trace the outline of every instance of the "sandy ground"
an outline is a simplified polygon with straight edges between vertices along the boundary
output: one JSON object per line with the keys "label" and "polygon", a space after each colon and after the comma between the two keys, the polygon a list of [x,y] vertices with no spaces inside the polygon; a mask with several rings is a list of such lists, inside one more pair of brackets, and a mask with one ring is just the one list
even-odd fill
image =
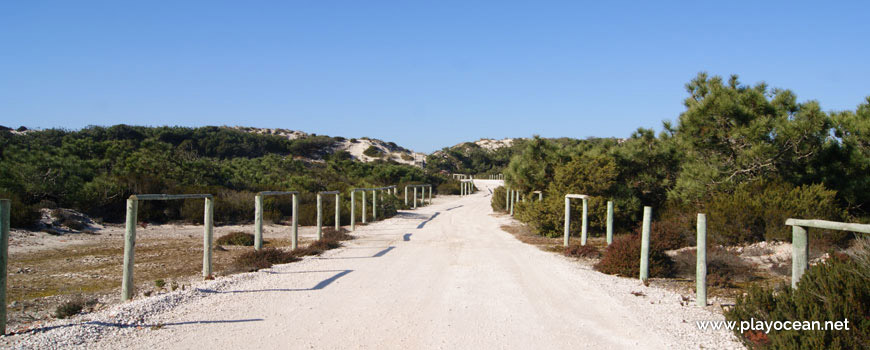
{"label": "sandy ground", "polygon": [[200,283],[192,290],[178,291],[136,300],[104,311],[79,317],[36,332],[4,338],[0,345],[24,348],[55,347],[161,349],[312,348],[325,349],[348,348],[477,349],[481,348],[552,349],[570,348],[651,349],[743,348],[730,333],[723,331],[698,331],[694,321],[723,319],[719,314],[687,304],[680,295],[663,289],[643,286],[639,281],[600,274],[572,260],[519,241],[499,228],[513,220],[491,212],[489,191],[501,181],[483,180],[475,182],[483,191],[463,198],[443,198],[428,206],[356,229],[357,239],[323,255],[253,273],[238,274]]}

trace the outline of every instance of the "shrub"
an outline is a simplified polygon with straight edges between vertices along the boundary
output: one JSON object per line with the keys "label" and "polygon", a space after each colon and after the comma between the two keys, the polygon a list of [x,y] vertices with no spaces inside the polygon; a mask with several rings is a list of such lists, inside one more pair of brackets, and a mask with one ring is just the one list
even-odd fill
{"label": "shrub", "polygon": [[268,268],[275,264],[282,264],[294,262],[299,260],[299,258],[290,252],[274,248],[264,248],[264,249],[245,252],[237,257],[234,262],[234,266],[239,269],[245,271],[256,271],[260,269]]}
{"label": "shrub", "polygon": [[437,186],[436,190],[438,194],[449,195],[457,195],[461,194],[461,189],[460,182],[455,180],[451,179]]}
{"label": "shrub", "polygon": [[403,153],[400,158],[406,161],[411,161],[415,160],[415,158],[409,154]]}
{"label": "shrub", "polygon": [[248,233],[239,231],[235,231],[222,236],[216,240],[216,245],[230,245],[249,246],[253,246],[255,238],[253,234]]}
{"label": "shrub", "polygon": [[72,298],[61,304],[56,308],[54,315],[56,318],[63,319],[68,318],[74,316],[82,311],[86,306],[92,305],[97,301],[93,299],[86,299],[79,295],[77,296],[73,296]]}
{"label": "shrub", "polygon": [[338,241],[345,241],[354,239],[354,236],[348,234],[349,230],[342,228],[336,231],[333,227],[323,227],[323,238]]}
{"label": "shrub", "polygon": [[164,280],[162,279],[158,279],[154,281],[155,287],[159,288],[163,288],[165,285],[166,284]]}
{"label": "shrub", "polygon": [[500,186],[495,188],[491,197],[491,206],[494,212],[505,212],[507,196],[506,190],[504,186]]}
{"label": "shrub", "polygon": [[563,254],[570,257],[594,258],[599,258],[601,255],[600,251],[595,247],[588,245],[574,244],[564,248]]}
{"label": "shrub", "polygon": [[380,157],[384,154],[383,153],[380,149],[373,145],[371,145],[365,150],[363,152],[364,155],[375,158]]}
{"label": "shrub", "polygon": [[[595,265],[595,269],[604,273],[618,275],[626,277],[632,277],[639,276],[639,269],[641,245],[641,236],[633,234],[618,236],[610,246],[606,248],[600,262]],[[674,271],[674,263],[661,249],[651,244],[649,254],[649,277],[669,277],[673,275]]]}
{"label": "shrub", "polygon": [[[757,242],[762,240],[773,241],[791,241],[791,228],[783,224],[787,218],[839,220],[846,214],[837,204],[835,191],[827,190],[823,185],[806,185],[797,187],[784,183],[759,181],[741,184],[731,193],[720,192],[713,195],[704,205],[708,220],[708,232],[712,241],[719,244],[728,245]],[[841,231],[811,230],[811,240],[824,244],[841,243],[852,235]]]}
{"label": "shrub", "polygon": [[[733,321],[745,321],[750,319],[773,322],[778,321],[819,321],[823,327],[825,321],[838,321],[849,320],[850,330],[815,331],[773,330],[762,341],[767,344],[765,348],[778,349],[870,349],[870,272],[870,244],[865,239],[861,247],[850,257],[841,254],[833,257],[825,263],[811,267],[803,276],[797,285],[797,289],[793,289],[786,285],[771,289],[754,286],[743,296],[737,298],[735,306],[725,313],[726,319]],[[760,345],[756,334],[739,334],[739,330],[735,330],[738,336],[751,346]]]}
{"label": "shrub", "polygon": [[[744,282],[750,280],[754,277],[754,267],[742,259],[736,254],[719,246],[715,246],[707,250],[707,283],[711,286],[727,288],[734,287],[734,282]],[[693,249],[689,249],[678,252],[674,258],[677,274],[682,277],[694,278],[696,275],[697,255],[697,251]]]}

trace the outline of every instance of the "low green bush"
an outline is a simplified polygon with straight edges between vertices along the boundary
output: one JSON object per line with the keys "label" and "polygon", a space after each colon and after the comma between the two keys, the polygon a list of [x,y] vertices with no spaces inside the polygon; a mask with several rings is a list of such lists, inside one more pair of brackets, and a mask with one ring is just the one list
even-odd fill
{"label": "low green bush", "polygon": [[461,186],[459,181],[453,180],[451,179],[437,186],[436,191],[438,194],[447,195],[457,195],[461,194]]}
{"label": "low green bush", "polygon": [[[791,228],[783,223],[789,218],[820,219],[838,221],[845,217],[845,211],[836,203],[836,192],[827,189],[821,185],[794,186],[776,181],[760,181],[738,185],[732,193],[721,192],[713,194],[703,206],[708,218],[708,234],[714,243],[729,245],[762,241],[791,241]],[[850,233],[839,231],[811,230],[811,240],[825,244],[841,244],[851,237]]]}
{"label": "low green bush", "polygon": [[217,245],[230,245],[249,246],[253,246],[255,238],[253,234],[239,231],[235,231],[222,236],[217,239],[216,242]]}
{"label": "low green bush", "polygon": [[[755,269],[752,265],[741,259],[738,255],[719,246],[709,247],[706,255],[707,259],[707,283],[711,286],[726,288],[730,288],[735,287],[735,283],[740,282],[746,282],[755,278]],[[673,259],[675,263],[678,276],[694,279],[696,275],[697,255],[697,251],[693,249],[691,250],[683,250],[676,254]]]}
{"label": "low green bush", "polygon": [[601,255],[599,249],[593,246],[589,245],[572,244],[564,248],[563,254],[566,256],[572,257],[593,258],[591,259],[599,258]]}
{"label": "low green bush", "polygon": [[819,321],[823,327],[826,321],[838,321],[849,320],[850,330],[830,330],[826,331],[810,330],[773,330],[768,333],[750,331],[740,335],[739,329],[734,332],[751,347],[765,349],[870,349],[870,241],[863,239],[860,245],[851,255],[837,254],[826,262],[809,268],[798,283],[796,290],[784,285],[774,288],[766,288],[754,286],[744,295],[737,298],[735,306],[724,314],[727,320],[736,322],[753,320],[770,322],[781,321]]}
{"label": "low green bush", "polygon": [[373,145],[371,145],[365,150],[363,152],[364,155],[375,158],[380,157],[384,154],[383,153],[380,149]]}
{"label": "low green bush", "polygon": [[[617,275],[625,277],[635,277],[639,276],[640,253],[641,251],[641,239],[640,235],[632,234],[630,235],[623,235],[615,238],[611,245],[606,248],[601,260],[593,267],[597,270],[604,273]],[[671,258],[662,250],[651,243],[649,253],[649,277],[670,277],[675,273],[674,264]]]}
{"label": "low green bush", "polygon": [[507,196],[505,186],[500,186],[495,188],[491,197],[491,205],[492,209],[496,212],[505,212]]}
{"label": "low green bush", "polygon": [[274,248],[264,248],[260,250],[254,250],[243,253],[236,258],[233,265],[239,270],[252,272],[262,269],[268,268],[275,264],[282,264],[294,262],[299,260],[298,257],[290,252]]}

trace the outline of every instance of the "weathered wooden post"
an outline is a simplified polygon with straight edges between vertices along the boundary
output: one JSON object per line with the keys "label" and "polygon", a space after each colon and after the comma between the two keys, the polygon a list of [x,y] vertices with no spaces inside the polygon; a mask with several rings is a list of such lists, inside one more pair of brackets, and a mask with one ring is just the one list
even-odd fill
{"label": "weathered wooden post", "polygon": [[581,238],[581,245],[585,246],[587,241],[588,216],[588,203],[586,198],[582,198],[582,215]]}
{"label": "weathered wooden post", "polygon": [[506,212],[509,211],[510,207],[510,191],[509,187],[505,186],[506,197],[505,202],[505,208]]}
{"label": "weathered wooden post", "polygon": [[608,200],[607,205],[606,238],[607,245],[611,244],[613,240],[613,202]]}
{"label": "weathered wooden post", "polygon": [[364,188],[361,192],[362,196],[362,204],[361,209],[362,207],[361,216],[361,220],[364,225],[367,221],[367,209],[366,196],[366,192]]}
{"label": "weathered wooden post", "polygon": [[570,225],[570,197],[566,196],[565,199],[565,210],[564,217],[565,215],[564,224],[564,240],[563,244],[566,248],[569,244],[569,239],[570,231],[569,233]]}
{"label": "weathered wooden post", "polygon": [[136,230],[138,206],[138,200],[131,196],[127,201],[126,208],[126,225],[124,251],[123,266],[124,264],[122,284],[122,301],[131,300],[133,295],[133,277],[134,257]]}
{"label": "weathered wooden post", "polygon": [[807,269],[808,263],[808,235],[807,228],[802,226],[795,225],[791,227],[793,236],[792,241],[792,278],[791,282],[792,288],[797,288],[797,284],[801,277]]}
{"label": "weathered wooden post", "polygon": [[649,277],[649,258],[650,236],[652,208],[645,205],[644,210],[642,228],[640,270],[640,280],[646,282]]}
{"label": "weathered wooden post", "polygon": [[[296,194],[299,192],[293,191],[260,191],[255,196],[255,223],[254,246],[255,250],[261,250],[263,243],[263,233],[264,197],[268,196],[289,195],[293,195],[293,200],[296,200]],[[295,206],[294,209],[294,218],[295,216]]]}
{"label": "weathered wooden post", "polygon": [[417,207],[417,199],[418,201],[417,192],[417,186],[413,187],[413,200],[414,198],[413,205],[413,209],[416,209]]}
{"label": "weathered wooden post", "polygon": [[259,193],[255,195],[255,235],[254,249],[258,250],[262,249],[263,241],[263,209],[264,203],[262,194]]}
{"label": "weathered wooden post", "polygon": [[298,243],[298,217],[299,219],[298,211],[299,201],[297,193],[292,193],[292,230],[291,245],[291,249],[293,250],[297,249]]}
{"label": "weathered wooden post", "polygon": [[514,216],[515,198],[516,190],[511,190],[510,197],[510,216]]}
{"label": "weathered wooden post", "polygon": [[408,204],[408,187],[406,184],[404,191],[404,199],[405,205],[407,208]]}
{"label": "weathered wooden post", "polygon": [[6,335],[7,311],[7,298],[6,293],[7,289],[8,261],[8,245],[10,228],[11,212],[11,201],[8,199],[0,199],[0,335]]}
{"label": "weathered wooden post", "polygon": [[372,190],[372,202],[373,200],[372,207],[372,222],[378,221],[377,220],[377,189],[373,189],[375,190]]}
{"label": "weathered wooden post", "polygon": [[351,203],[350,216],[350,221],[351,231],[355,231],[355,192],[353,189],[351,192],[351,200],[350,198]]}
{"label": "weathered wooden post", "polygon": [[797,288],[797,283],[805,272],[808,265],[808,228],[814,228],[865,233],[870,233],[870,224],[845,223],[822,220],[803,220],[790,218],[786,220],[785,224],[792,227],[792,243],[793,247],[792,256],[792,288]]}
{"label": "weathered wooden post", "polygon": [[339,191],[335,191],[335,221],[334,219],[335,230],[338,232],[340,229],[340,221],[341,223],[340,216],[340,193]]}
{"label": "weathered wooden post", "polygon": [[706,277],[707,273],[706,246],[706,219],[705,214],[698,213],[697,218],[697,231],[696,266],[696,305],[703,307],[707,307]]}
{"label": "weathered wooden post", "polygon": [[316,193],[316,211],[317,209],[316,217],[317,223],[316,221],[317,237],[318,240],[322,239],[322,197],[321,193]]}
{"label": "weathered wooden post", "polygon": [[212,278],[212,254],[213,232],[214,201],[212,197],[206,197],[204,201],[204,228],[203,247],[204,251],[203,262],[203,277],[207,279]]}

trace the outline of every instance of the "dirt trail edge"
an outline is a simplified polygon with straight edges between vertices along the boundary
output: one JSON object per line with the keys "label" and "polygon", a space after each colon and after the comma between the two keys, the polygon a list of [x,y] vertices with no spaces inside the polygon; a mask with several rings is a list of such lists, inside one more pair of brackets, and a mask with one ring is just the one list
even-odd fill
{"label": "dirt trail edge", "polygon": [[[200,283],[194,290],[178,291],[130,302],[106,311],[80,317],[40,332],[6,337],[0,345],[23,348],[74,347],[106,349],[128,348],[139,349],[337,348],[400,349],[566,349],[570,348],[637,349],[743,348],[728,331],[698,330],[694,321],[724,319],[719,315],[690,305],[682,306],[679,294],[642,285],[639,281],[600,274],[561,256],[526,245],[499,228],[512,220],[502,215],[491,215],[490,193],[501,181],[475,180],[480,191],[472,196],[439,198],[433,205],[412,211],[404,211],[393,218],[358,228],[353,234],[359,237],[342,248],[303,261]],[[633,291],[643,292],[644,296],[631,295]]]}

